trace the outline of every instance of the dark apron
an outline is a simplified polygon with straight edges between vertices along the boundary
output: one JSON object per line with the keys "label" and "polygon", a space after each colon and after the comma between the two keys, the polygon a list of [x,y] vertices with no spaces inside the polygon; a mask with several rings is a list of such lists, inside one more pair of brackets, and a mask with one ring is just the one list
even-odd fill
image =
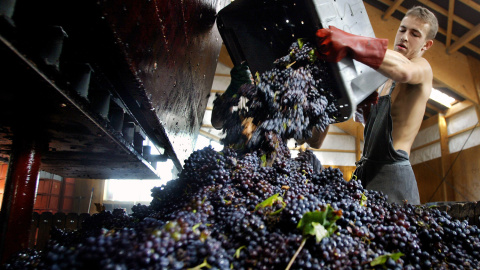
{"label": "dark apron", "polygon": [[419,194],[416,180],[409,159],[407,152],[400,150],[395,150],[393,146],[392,131],[393,130],[391,114],[391,94],[395,86],[395,82],[391,88],[389,94],[380,97],[378,103],[373,107],[367,120],[364,132],[365,141],[362,158],[357,163],[357,167],[354,174],[361,181],[364,188],[371,190],[381,191],[388,196],[388,202],[402,204],[404,200],[411,204],[420,204]]}

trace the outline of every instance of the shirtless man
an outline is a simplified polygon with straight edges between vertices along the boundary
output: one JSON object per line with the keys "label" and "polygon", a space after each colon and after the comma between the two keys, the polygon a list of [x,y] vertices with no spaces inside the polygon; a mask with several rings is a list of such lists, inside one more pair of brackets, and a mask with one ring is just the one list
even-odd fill
{"label": "shirtless man", "polygon": [[[405,201],[412,204],[420,204],[420,200],[416,180],[409,159],[411,147],[421,125],[427,102],[431,93],[433,76],[432,70],[427,60],[422,57],[424,52],[431,47],[438,28],[438,23],[433,13],[422,7],[414,7],[408,11],[401,22],[395,38],[394,50],[387,50],[388,40],[356,36],[342,31],[333,27],[317,30],[317,42],[319,51],[327,61],[338,61],[347,55],[358,61],[370,66],[390,79],[379,90],[380,97],[377,104],[372,108],[365,127],[365,142],[362,158],[357,163],[355,174],[362,182],[363,186],[368,189],[381,191],[388,196],[389,202],[401,203]],[[321,135],[318,145],[313,137],[308,143],[313,147],[320,147],[323,139]]]}

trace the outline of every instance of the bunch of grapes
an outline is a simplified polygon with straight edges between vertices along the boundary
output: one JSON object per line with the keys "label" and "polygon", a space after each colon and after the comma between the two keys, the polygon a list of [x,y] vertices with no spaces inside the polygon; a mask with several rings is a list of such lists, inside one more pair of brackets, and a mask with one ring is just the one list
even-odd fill
{"label": "bunch of grapes", "polygon": [[247,98],[246,108],[240,108],[229,115],[223,130],[227,136],[222,140],[225,145],[233,145],[238,148],[245,148],[247,152],[258,148],[268,140],[267,135],[272,132],[282,139],[287,140],[293,138],[297,140],[304,140],[312,137],[313,128],[323,131],[329,124],[334,122],[338,114],[337,107],[337,100],[334,94],[336,85],[333,80],[328,64],[321,60],[317,59],[314,47],[309,43],[300,39],[292,44],[287,55],[276,60],[273,68],[257,76],[256,84],[244,84],[240,89],[238,94],[228,104],[237,103],[240,97]]}
{"label": "bunch of grapes", "polygon": [[[326,168],[321,171],[314,171],[311,163],[306,158],[291,158],[288,152],[279,151],[268,165],[265,151],[255,151],[241,156],[231,147],[218,152],[209,147],[193,153],[186,161],[184,169],[178,178],[152,190],[152,200],[149,206],[135,206],[131,216],[118,212],[111,214],[107,212],[93,215],[76,234],[76,242],[63,235],[54,235],[46,250],[39,252],[28,250],[15,255],[3,266],[7,269],[253,269],[472,269],[480,265],[480,230],[466,221],[453,220],[447,213],[435,208],[405,204],[390,204],[382,193],[364,189],[359,180],[345,181],[338,169]],[[313,234],[306,233],[301,227],[308,215],[324,215],[323,221],[311,222]],[[334,211],[337,220],[329,220],[326,208]]]}

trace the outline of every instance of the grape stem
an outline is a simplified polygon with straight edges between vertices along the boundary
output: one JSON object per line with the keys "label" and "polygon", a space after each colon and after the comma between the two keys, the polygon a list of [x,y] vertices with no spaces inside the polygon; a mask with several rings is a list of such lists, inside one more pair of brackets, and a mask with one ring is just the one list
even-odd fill
{"label": "grape stem", "polygon": [[304,244],[305,245],[307,238],[304,238],[301,243],[299,247],[292,258],[289,263],[285,269],[285,270],[289,270],[291,267],[296,258],[300,252],[303,248]]}

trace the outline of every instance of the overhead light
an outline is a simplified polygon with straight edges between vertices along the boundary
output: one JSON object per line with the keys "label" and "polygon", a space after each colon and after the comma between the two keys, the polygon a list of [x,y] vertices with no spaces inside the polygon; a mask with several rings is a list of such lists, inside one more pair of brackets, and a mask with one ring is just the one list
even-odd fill
{"label": "overhead light", "polygon": [[434,88],[432,88],[432,93],[431,91],[430,99],[431,99],[449,108],[453,105],[452,104],[456,102],[456,99]]}

